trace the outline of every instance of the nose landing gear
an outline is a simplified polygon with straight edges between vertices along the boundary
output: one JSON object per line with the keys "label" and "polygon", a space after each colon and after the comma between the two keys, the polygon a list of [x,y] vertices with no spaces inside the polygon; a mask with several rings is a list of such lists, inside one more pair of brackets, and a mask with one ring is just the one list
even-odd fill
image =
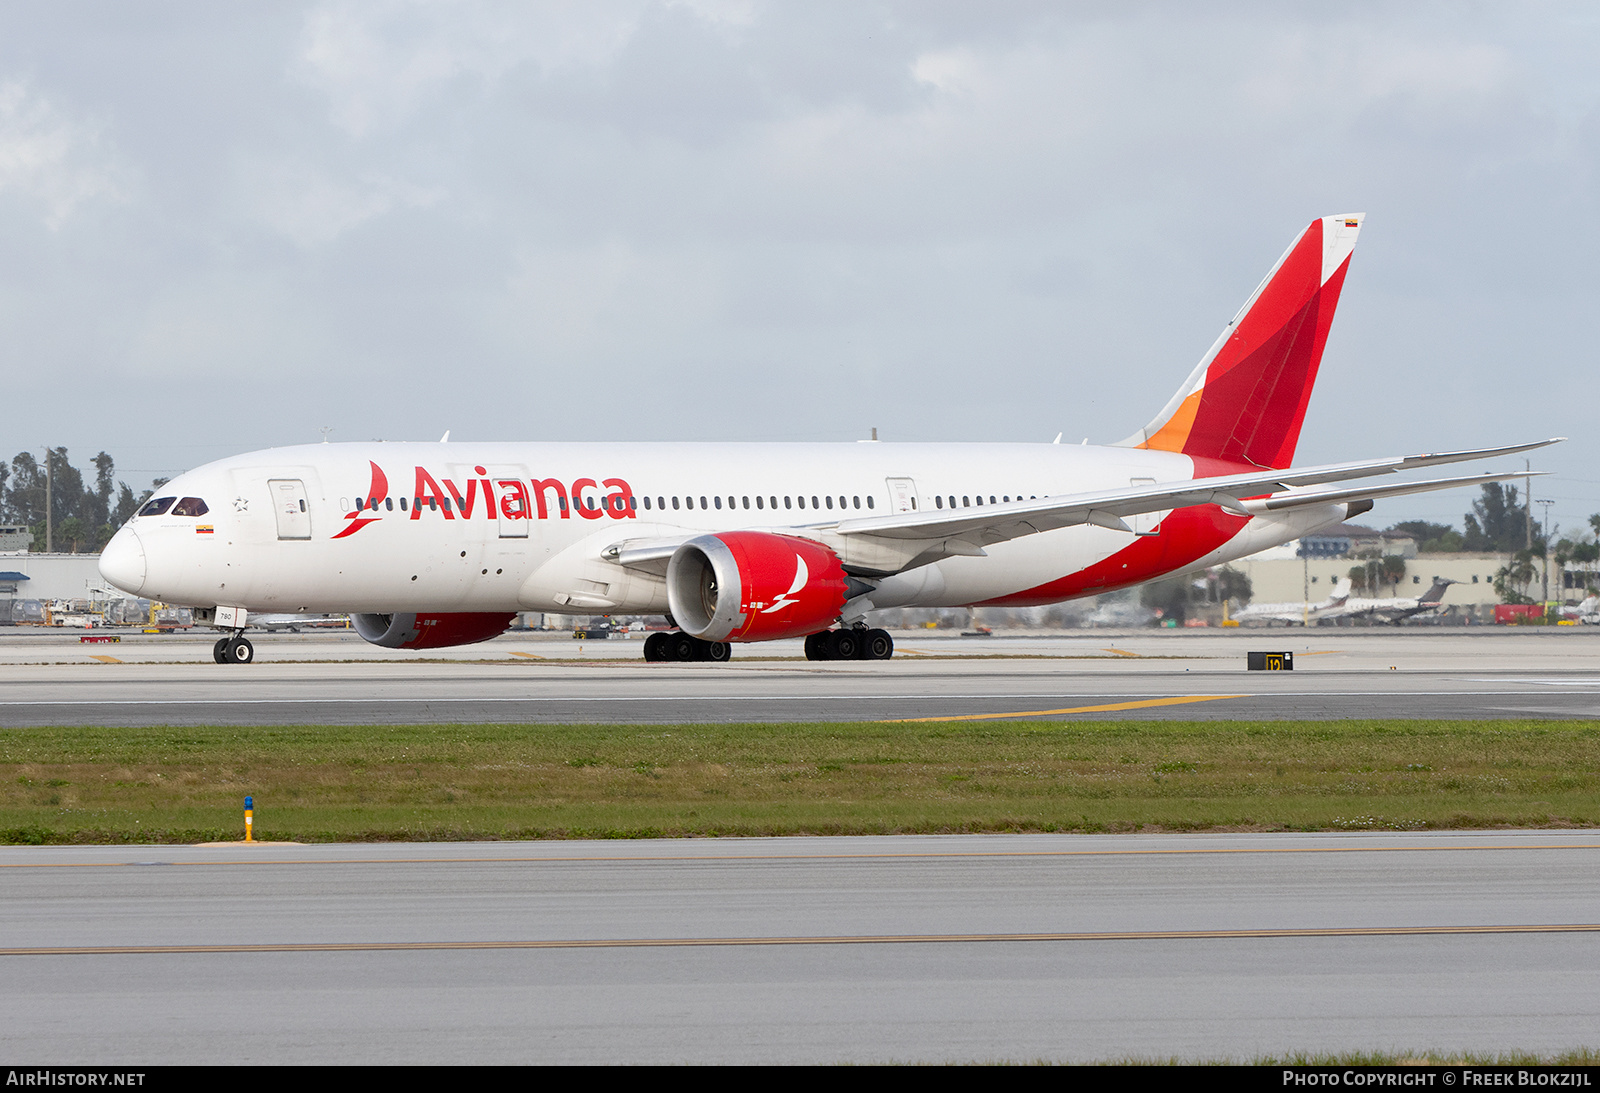
{"label": "nose landing gear", "polygon": [[241,632],[220,639],[214,644],[213,657],[217,664],[248,664],[253,662],[254,652],[252,643],[242,636]]}
{"label": "nose landing gear", "polygon": [[213,648],[213,659],[220,664],[251,664],[254,658],[254,646],[243,636],[246,628],[247,611],[240,607],[219,606],[214,608],[194,607],[193,612],[194,625],[206,626],[225,631],[225,636],[217,640]]}

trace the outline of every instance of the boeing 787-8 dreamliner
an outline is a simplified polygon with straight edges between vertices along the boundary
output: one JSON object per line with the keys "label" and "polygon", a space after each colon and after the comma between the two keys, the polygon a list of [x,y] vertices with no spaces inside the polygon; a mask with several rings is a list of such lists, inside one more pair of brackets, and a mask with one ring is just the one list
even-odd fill
{"label": "boeing 787-8 dreamliner", "polygon": [[1548,443],[1290,468],[1362,217],[1358,214],[1318,218],[1300,233],[1164,408],[1134,435],[1108,446],[1049,443],[349,443],[277,448],[214,462],[174,478],[108,543],[100,563],[104,578],[127,592],[197,609],[197,617],[224,631],[214,650],[218,662],[249,663],[254,651],[244,635],[251,612],[350,612],[361,636],[382,646],[418,650],[483,641],[501,633],[518,612],[667,614],[675,629],[645,643],[647,660],[725,660],[732,643],[803,637],[812,659],[886,658],[894,648],[888,632],[867,626],[867,613],[880,608],[1044,604],[1104,592],[1248,555],[1348,519],[1382,497],[1519,477],[1519,471],[1381,484],[1375,476],[1531,449]]}

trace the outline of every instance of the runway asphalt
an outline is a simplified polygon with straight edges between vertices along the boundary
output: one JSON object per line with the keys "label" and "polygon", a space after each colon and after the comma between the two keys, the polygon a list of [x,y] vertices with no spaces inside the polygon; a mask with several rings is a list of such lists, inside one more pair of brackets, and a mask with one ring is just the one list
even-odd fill
{"label": "runway asphalt", "polygon": [[669,1063],[1096,1060],[1126,1056],[1246,1059],[1266,1052],[1391,1050],[1556,1051],[1595,1044],[1600,1022],[1600,831],[1457,835],[952,836],[889,838],[240,847],[0,848],[0,1053],[50,1063],[424,1062]]}
{"label": "runway asphalt", "polygon": [[[984,638],[897,635],[898,655],[889,662],[806,662],[796,641],[742,648],[729,664],[645,664],[637,641],[576,642],[568,635],[513,635],[475,646],[418,655],[377,648],[350,634],[265,635],[258,638],[256,664],[217,666],[210,658],[211,635],[130,637],[116,644],[82,644],[75,635],[0,632],[0,726],[55,724],[226,724],[506,722],[705,722],[1082,717],[1214,719],[1429,718],[1585,718],[1600,715],[1600,628],[1484,629],[1270,630],[1194,633],[1076,631]],[[1294,652],[1293,672],[1246,672],[1244,654],[1253,649]]]}
{"label": "runway asphalt", "polygon": [[[764,1062],[1062,1060],[1369,1050],[1554,1051],[1595,1045],[1600,1013],[1600,831],[1473,834],[1011,836],[249,847],[0,847],[0,1045],[12,1058],[51,1063],[294,1062]],[[74,635],[0,632],[0,728],[33,724],[500,722],[961,718],[1594,717],[1600,710],[1600,632],[1574,629],[1482,631],[1085,632],[986,638],[899,635],[893,662],[809,663],[793,642],[745,650],[729,665],[643,664],[636,643],[526,634],[422,657],[369,647],[351,635],[264,635],[253,666],[212,664],[209,634],[80,644]],[[1293,673],[1245,672],[1249,649],[1293,650]]]}

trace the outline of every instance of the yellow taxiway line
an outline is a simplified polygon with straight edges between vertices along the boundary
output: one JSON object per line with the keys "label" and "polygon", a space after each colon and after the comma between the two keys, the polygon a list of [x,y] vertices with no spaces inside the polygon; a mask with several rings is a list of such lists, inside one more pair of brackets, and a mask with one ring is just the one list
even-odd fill
{"label": "yellow taxiway line", "polygon": [[881,723],[946,722],[1046,716],[1072,714],[1121,711],[1237,698],[1252,697],[1248,695],[1206,695],[1202,696],[1182,696],[1059,709],[892,719],[878,722]]}
{"label": "yellow taxiway line", "polygon": [[948,934],[582,939],[476,941],[362,942],[2,947],[0,956],[24,956],[340,952],[385,951],[616,948],[975,943],[990,942],[1074,942],[1107,941],[1277,939],[1403,936],[1447,936],[1600,932],[1600,923],[1578,924],[1508,924],[1465,926],[1418,926],[1197,930]]}

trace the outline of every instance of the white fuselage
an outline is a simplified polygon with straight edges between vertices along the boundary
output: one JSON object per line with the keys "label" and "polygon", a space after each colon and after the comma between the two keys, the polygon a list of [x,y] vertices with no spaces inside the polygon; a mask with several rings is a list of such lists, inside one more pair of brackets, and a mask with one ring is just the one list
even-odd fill
{"label": "white fuselage", "polygon": [[[659,575],[618,565],[602,556],[614,544],[737,529],[769,530],[822,539],[841,519],[958,507],[1194,478],[1194,462],[1184,455],[1115,447],[1008,444],[373,443],[274,448],[208,464],[166,483],[158,496],[203,501],[205,515],[137,515],[108,544],[101,566],[108,580],[130,593],[175,604],[242,607],[252,612],[513,611],[659,613],[667,610],[666,587]],[[989,545],[985,556],[948,557],[885,576],[871,598],[875,607],[1045,603],[1085,595],[1247,555],[1344,519],[1345,506],[1333,503],[1251,518],[1225,515],[1212,506],[1147,515],[1126,531],[1078,525]]]}

